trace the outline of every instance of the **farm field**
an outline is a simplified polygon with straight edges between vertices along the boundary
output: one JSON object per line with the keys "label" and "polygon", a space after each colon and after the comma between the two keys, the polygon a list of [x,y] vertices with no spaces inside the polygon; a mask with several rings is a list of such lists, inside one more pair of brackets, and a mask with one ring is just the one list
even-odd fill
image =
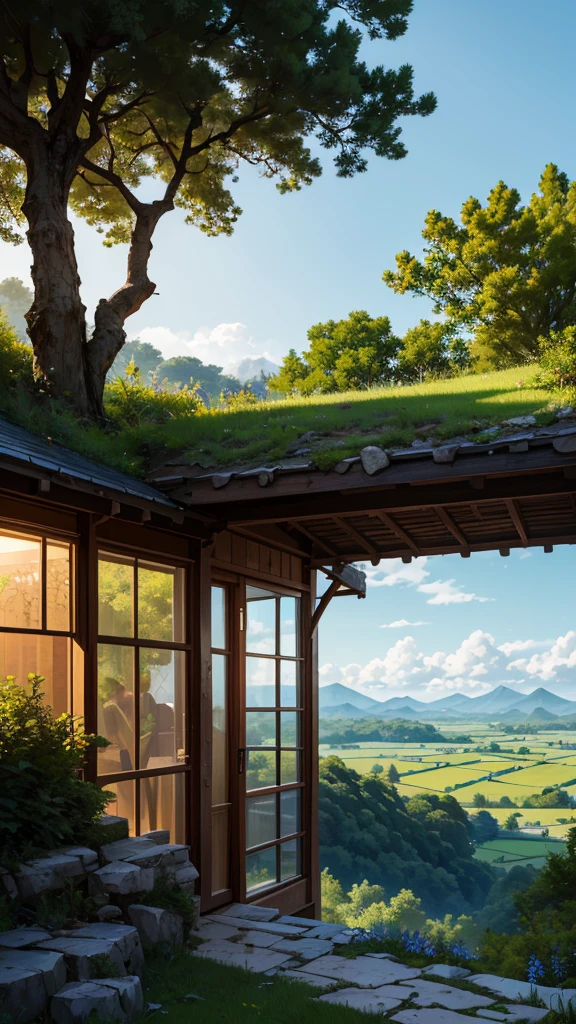
{"label": "farm field", "polygon": [[565,851],[565,845],[557,841],[549,841],[534,839],[498,839],[487,843],[477,849],[476,858],[507,870],[518,865],[526,866],[531,865],[537,868],[543,867],[548,852],[560,853]]}

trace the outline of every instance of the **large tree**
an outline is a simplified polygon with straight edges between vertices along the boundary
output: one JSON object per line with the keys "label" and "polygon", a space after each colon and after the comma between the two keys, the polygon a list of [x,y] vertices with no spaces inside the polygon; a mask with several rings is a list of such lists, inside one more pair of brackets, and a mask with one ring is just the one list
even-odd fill
{"label": "large tree", "polygon": [[[366,37],[394,39],[405,32],[413,0],[129,0],[23,0],[0,6],[0,229],[3,239],[19,241],[18,226],[24,219],[33,256],[34,302],[27,316],[37,372],[44,375],[53,394],[69,394],[81,411],[101,415],[105,375],[125,340],[124,323],[155,290],[147,272],[153,233],[161,217],[178,205],[188,220],[210,234],[229,233],[240,212],[226,184],[242,159],[259,167],[265,176],[278,178],[280,191],[297,190],[320,174],[320,163],[307,146],[307,139],[334,151],[338,175],[347,176],[365,170],[368,151],[396,160],[406,155],[397,121],[405,115],[429,114],[436,104],[432,94],[414,97],[411,67],[370,69],[358,56]],[[105,244],[129,243],[126,278],[113,295],[98,302],[91,338],[87,335],[69,208],[105,233]],[[138,188],[146,177],[155,179],[159,193],[152,200],[152,187]]]}
{"label": "large tree", "polygon": [[479,368],[510,366],[536,358],[540,350],[541,338],[576,322],[576,182],[571,182],[554,164],[548,164],[540,180],[538,190],[524,206],[519,192],[500,181],[490,193],[486,205],[471,196],[462,206],[460,222],[435,210],[428,213],[422,236],[425,242],[422,260],[405,250],[396,256],[397,270],[384,272],[384,281],[397,292],[414,294],[431,300],[435,312],[445,315],[447,329],[473,338],[471,350]]}

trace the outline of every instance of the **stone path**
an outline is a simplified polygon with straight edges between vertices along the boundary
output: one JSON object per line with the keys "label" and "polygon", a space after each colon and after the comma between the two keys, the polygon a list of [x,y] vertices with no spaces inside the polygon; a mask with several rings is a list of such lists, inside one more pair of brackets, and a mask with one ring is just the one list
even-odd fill
{"label": "stone path", "polygon": [[[274,909],[233,904],[224,911],[202,917],[194,935],[202,941],[192,955],[239,967],[268,976],[278,976],[312,986],[311,998],[325,1003],[346,1005],[361,1012],[381,1014],[385,1019],[402,1024],[464,1024],[472,1018],[481,1021],[506,1021],[512,1024],[538,1024],[560,1000],[576,1002],[576,989],[564,990],[533,986],[547,1008],[531,1006],[530,984],[490,975],[475,975],[464,969],[441,964],[431,965],[427,970],[409,967],[389,954],[365,954],[353,959],[339,955],[339,949],[353,940],[353,932],[341,926],[304,918],[282,916]],[[459,988],[458,981],[470,982],[470,987]]]}

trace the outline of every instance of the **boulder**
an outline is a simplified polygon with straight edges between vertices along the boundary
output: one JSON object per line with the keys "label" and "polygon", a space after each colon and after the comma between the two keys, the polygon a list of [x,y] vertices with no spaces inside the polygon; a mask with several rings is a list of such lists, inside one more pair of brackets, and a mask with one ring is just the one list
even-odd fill
{"label": "boulder", "polygon": [[12,875],[5,868],[0,868],[0,893],[4,893],[10,900],[18,899],[19,895],[18,888]]}
{"label": "boulder", "polygon": [[59,937],[40,944],[37,948],[50,950],[63,954],[69,975],[76,980],[89,980],[103,970],[97,959],[93,967],[90,960],[104,956],[109,957],[115,965],[121,977],[127,974],[122,954],[115,942],[111,940],[85,938]]}
{"label": "boulder", "polygon": [[[131,864],[136,864],[141,867],[154,867],[162,865],[162,867],[175,867],[178,865],[186,866],[189,862],[189,847],[181,844],[165,844],[159,845],[152,843],[152,848],[138,850],[128,857],[119,857],[117,858]],[[151,842],[146,839],[146,843]]]}
{"label": "boulder", "polygon": [[139,852],[155,849],[157,844],[152,840],[139,837],[131,837],[124,840],[121,840],[102,846],[101,851],[103,859],[106,863],[110,863],[127,860]]}
{"label": "boulder", "polygon": [[537,421],[534,415],[524,415],[522,416],[513,417],[503,422],[505,426],[522,427],[535,426]]}
{"label": "boulder", "polygon": [[150,840],[159,845],[168,844],[170,843],[170,830],[166,829],[161,829],[142,834],[139,838],[143,839]]}
{"label": "boulder", "polygon": [[364,470],[368,475],[372,475],[386,468],[389,464],[389,459],[387,454],[381,449],[375,446],[367,446],[360,451],[360,459]]}
{"label": "boulder", "polygon": [[47,996],[41,974],[35,971],[0,965],[0,1006],[3,1012],[13,1024],[29,1024],[41,1016],[47,1004]]}
{"label": "boulder", "polygon": [[73,878],[83,878],[85,873],[81,858],[58,854],[54,855],[39,859],[20,865],[15,880],[20,896],[24,902],[33,902],[45,892],[61,889]]}
{"label": "boulder", "polygon": [[122,861],[112,861],[89,875],[89,890],[92,895],[99,895],[103,893],[124,895],[141,893],[152,890],[154,883],[154,868],[143,869],[134,864],[129,864]]}
{"label": "boulder", "polygon": [[121,1008],[129,1019],[142,1011],[144,1002],[142,988],[140,978],[136,976],[129,976],[119,979],[99,979],[95,982],[104,987],[114,989],[118,994],[120,1000]]}
{"label": "boulder", "polygon": [[69,856],[79,858],[85,871],[95,870],[98,866],[98,856],[95,850],[81,846],[63,848],[55,852]]}
{"label": "boulder", "polygon": [[17,949],[24,948],[38,942],[49,939],[51,937],[49,932],[39,927],[23,927],[0,933],[0,947],[4,947],[12,949]]}
{"label": "boulder", "polygon": [[40,976],[47,997],[54,995],[66,982],[67,978],[66,967],[63,955],[55,951],[8,949],[0,951],[0,969],[10,969],[28,972],[33,972]]}
{"label": "boulder", "polygon": [[50,1006],[51,1017],[55,1024],[81,1024],[93,1013],[98,1021],[120,1021],[125,1019],[126,1015],[122,1008],[119,993],[113,986],[96,982],[87,982],[81,983],[73,982],[64,986],[59,993],[52,998]]}
{"label": "boulder", "polygon": [[453,462],[458,451],[458,445],[447,446],[439,447],[433,450],[433,461],[437,464],[448,464]]}
{"label": "boulder", "polygon": [[117,923],[109,923],[97,922],[74,930],[72,937],[82,939],[92,939],[113,942],[117,948],[127,972],[132,975],[139,975],[144,968],[144,958],[138,930],[134,926]]}
{"label": "boulder", "polygon": [[122,919],[122,912],[118,906],[112,904],[108,904],[101,907],[96,911],[96,915],[101,922],[110,921],[118,918]]}
{"label": "boulder", "polygon": [[131,920],[137,929],[143,946],[149,947],[159,943],[165,943],[172,946],[181,946],[184,940],[183,929],[183,922],[181,916],[159,908],[136,904],[132,904],[129,908],[128,912]]}
{"label": "boulder", "polygon": [[104,833],[109,832],[111,841],[113,835],[115,839],[127,838],[129,834],[129,823],[127,818],[123,817],[104,814],[100,818],[97,826],[99,831]]}

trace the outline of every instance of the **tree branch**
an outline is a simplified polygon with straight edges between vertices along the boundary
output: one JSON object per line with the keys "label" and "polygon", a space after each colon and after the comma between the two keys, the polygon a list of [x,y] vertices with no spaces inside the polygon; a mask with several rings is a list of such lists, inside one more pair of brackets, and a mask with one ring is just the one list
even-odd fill
{"label": "tree branch", "polygon": [[[145,206],[131,191],[126,185],[120,175],[113,171],[95,164],[85,156],[83,156],[80,163],[83,168],[108,182],[116,187],[129,206],[133,213],[137,216],[141,213]],[[97,188],[97,183],[93,183]]]}

